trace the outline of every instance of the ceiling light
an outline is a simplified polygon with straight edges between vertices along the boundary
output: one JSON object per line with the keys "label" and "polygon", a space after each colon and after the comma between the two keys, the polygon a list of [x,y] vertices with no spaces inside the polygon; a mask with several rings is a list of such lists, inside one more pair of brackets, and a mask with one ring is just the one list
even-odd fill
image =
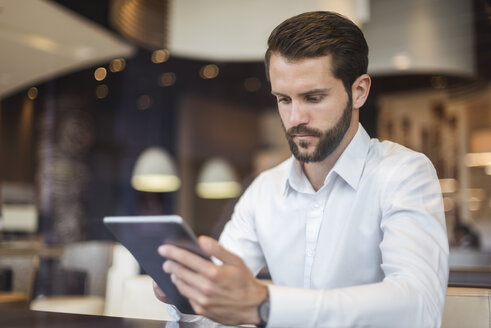
{"label": "ceiling light", "polygon": [[100,67],[96,69],[94,73],[94,77],[97,81],[101,81],[105,79],[107,75],[107,71],[104,67]]}
{"label": "ceiling light", "polygon": [[102,99],[108,96],[108,90],[109,92],[107,85],[103,84],[102,85],[98,85],[96,89],[96,96],[98,99]]}
{"label": "ceiling light", "polygon": [[166,72],[161,75],[159,79],[159,85],[165,87],[171,86],[175,83],[176,79],[176,74],[172,72]]}
{"label": "ceiling light", "polygon": [[206,79],[212,79],[216,77],[219,73],[219,69],[217,65],[213,64],[208,64],[210,65],[206,65],[201,68],[200,73],[201,78]]}
{"label": "ceiling light", "polygon": [[180,188],[181,182],[177,175],[174,163],[170,155],[163,149],[155,146],[154,146],[148,148],[143,152],[141,153],[136,162],[133,172],[131,182],[134,189],[146,192],[172,192],[177,190]]}
{"label": "ceiling light", "polygon": [[125,66],[125,60],[122,58],[118,58],[111,61],[109,67],[110,71],[114,73],[117,72],[124,70]]}
{"label": "ceiling light", "polygon": [[148,95],[143,95],[139,97],[137,101],[137,108],[140,110],[145,110],[149,108],[152,104],[152,97]]}
{"label": "ceiling light", "polygon": [[411,66],[411,61],[409,57],[407,55],[403,54],[397,54],[399,55],[395,55],[392,59],[392,61],[396,69],[401,70],[408,70]]}
{"label": "ceiling light", "polygon": [[223,159],[219,158],[213,158],[206,162],[201,171],[198,178],[198,182],[196,186],[196,192],[199,197],[209,199],[220,199],[233,198],[238,197],[242,189],[235,172],[230,163]]}
{"label": "ceiling light", "polygon": [[155,50],[152,54],[152,55],[151,59],[153,63],[157,64],[165,62],[169,59],[170,55],[169,51],[166,49],[158,49],[160,50]]}
{"label": "ceiling light", "polygon": [[258,78],[254,77],[248,77],[244,82],[244,86],[247,92],[254,92],[259,91],[262,85],[261,81]]}
{"label": "ceiling light", "polygon": [[38,89],[36,87],[32,87],[28,90],[27,95],[30,100],[35,100],[37,98],[38,94]]}

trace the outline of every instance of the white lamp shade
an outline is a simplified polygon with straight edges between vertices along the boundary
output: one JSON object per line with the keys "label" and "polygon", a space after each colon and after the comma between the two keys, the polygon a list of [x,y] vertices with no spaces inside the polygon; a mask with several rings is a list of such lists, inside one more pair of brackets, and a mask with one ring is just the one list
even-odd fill
{"label": "white lamp shade", "polygon": [[178,190],[181,184],[179,177],[177,176],[175,167],[172,159],[166,151],[158,147],[149,147],[138,158],[133,171],[131,182],[132,185],[136,190],[150,192],[170,192]]}
{"label": "white lamp shade", "polygon": [[199,197],[210,199],[221,199],[237,197],[241,191],[241,185],[238,181],[237,177],[231,165],[226,161],[220,158],[213,158],[206,163],[200,173],[196,187],[196,191]]}

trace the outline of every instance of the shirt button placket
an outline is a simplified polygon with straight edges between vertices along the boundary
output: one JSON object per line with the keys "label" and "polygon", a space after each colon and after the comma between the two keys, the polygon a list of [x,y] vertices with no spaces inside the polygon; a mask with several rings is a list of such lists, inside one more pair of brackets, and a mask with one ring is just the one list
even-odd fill
{"label": "shirt button placket", "polygon": [[311,273],[313,264],[317,237],[318,231],[319,222],[321,213],[319,202],[316,196],[311,205],[307,214],[306,233],[305,265],[304,270],[304,288],[310,288]]}

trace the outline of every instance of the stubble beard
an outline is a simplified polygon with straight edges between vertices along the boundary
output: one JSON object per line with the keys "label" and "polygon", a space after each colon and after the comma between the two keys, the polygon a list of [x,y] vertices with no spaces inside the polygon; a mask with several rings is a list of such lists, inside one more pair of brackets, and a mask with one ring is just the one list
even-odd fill
{"label": "stubble beard", "polygon": [[[340,144],[350,126],[352,115],[352,102],[351,97],[348,97],[348,101],[341,117],[332,128],[325,131],[313,128],[310,128],[304,125],[298,125],[286,130],[282,122],[283,128],[292,153],[297,160],[304,163],[315,162],[321,162],[331,154]],[[299,141],[298,144],[294,141],[294,134],[305,134],[313,136],[319,139],[318,144],[312,152],[301,152],[299,148],[307,149],[311,143],[310,141]]]}

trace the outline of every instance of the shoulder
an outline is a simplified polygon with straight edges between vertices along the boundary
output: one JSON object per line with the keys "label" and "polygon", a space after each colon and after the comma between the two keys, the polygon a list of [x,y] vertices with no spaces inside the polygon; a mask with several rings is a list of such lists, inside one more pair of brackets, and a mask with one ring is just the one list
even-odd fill
{"label": "shoulder", "polygon": [[243,196],[247,197],[251,197],[253,195],[257,196],[261,194],[271,194],[279,192],[282,193],[286,183],[290,169],[294,158],[289,158],[272,168],[266,170],[262,172],[254,179],[245,192]]}
{"label": "shoulder", "polygon": [[371,139],[370,146],[363,174],[366,183],[371,184],[386,195],[401,189],[416,189],[422,187],[431,185],[432,189],[439,187],[436,171],[432,163],[424,154],[410,149],[394,142],[386,141],[381,142],[376,139]]}
{"label": "shoulder", "polygon": [[380,141],[377,139],[371,139],[368,156],[367,164],[387,173],[393,170],[397,170],[407,166],[410,167],[429,167],[433,168],[431,161],[422,153],[412,150],[397,143],[389,141]]}

